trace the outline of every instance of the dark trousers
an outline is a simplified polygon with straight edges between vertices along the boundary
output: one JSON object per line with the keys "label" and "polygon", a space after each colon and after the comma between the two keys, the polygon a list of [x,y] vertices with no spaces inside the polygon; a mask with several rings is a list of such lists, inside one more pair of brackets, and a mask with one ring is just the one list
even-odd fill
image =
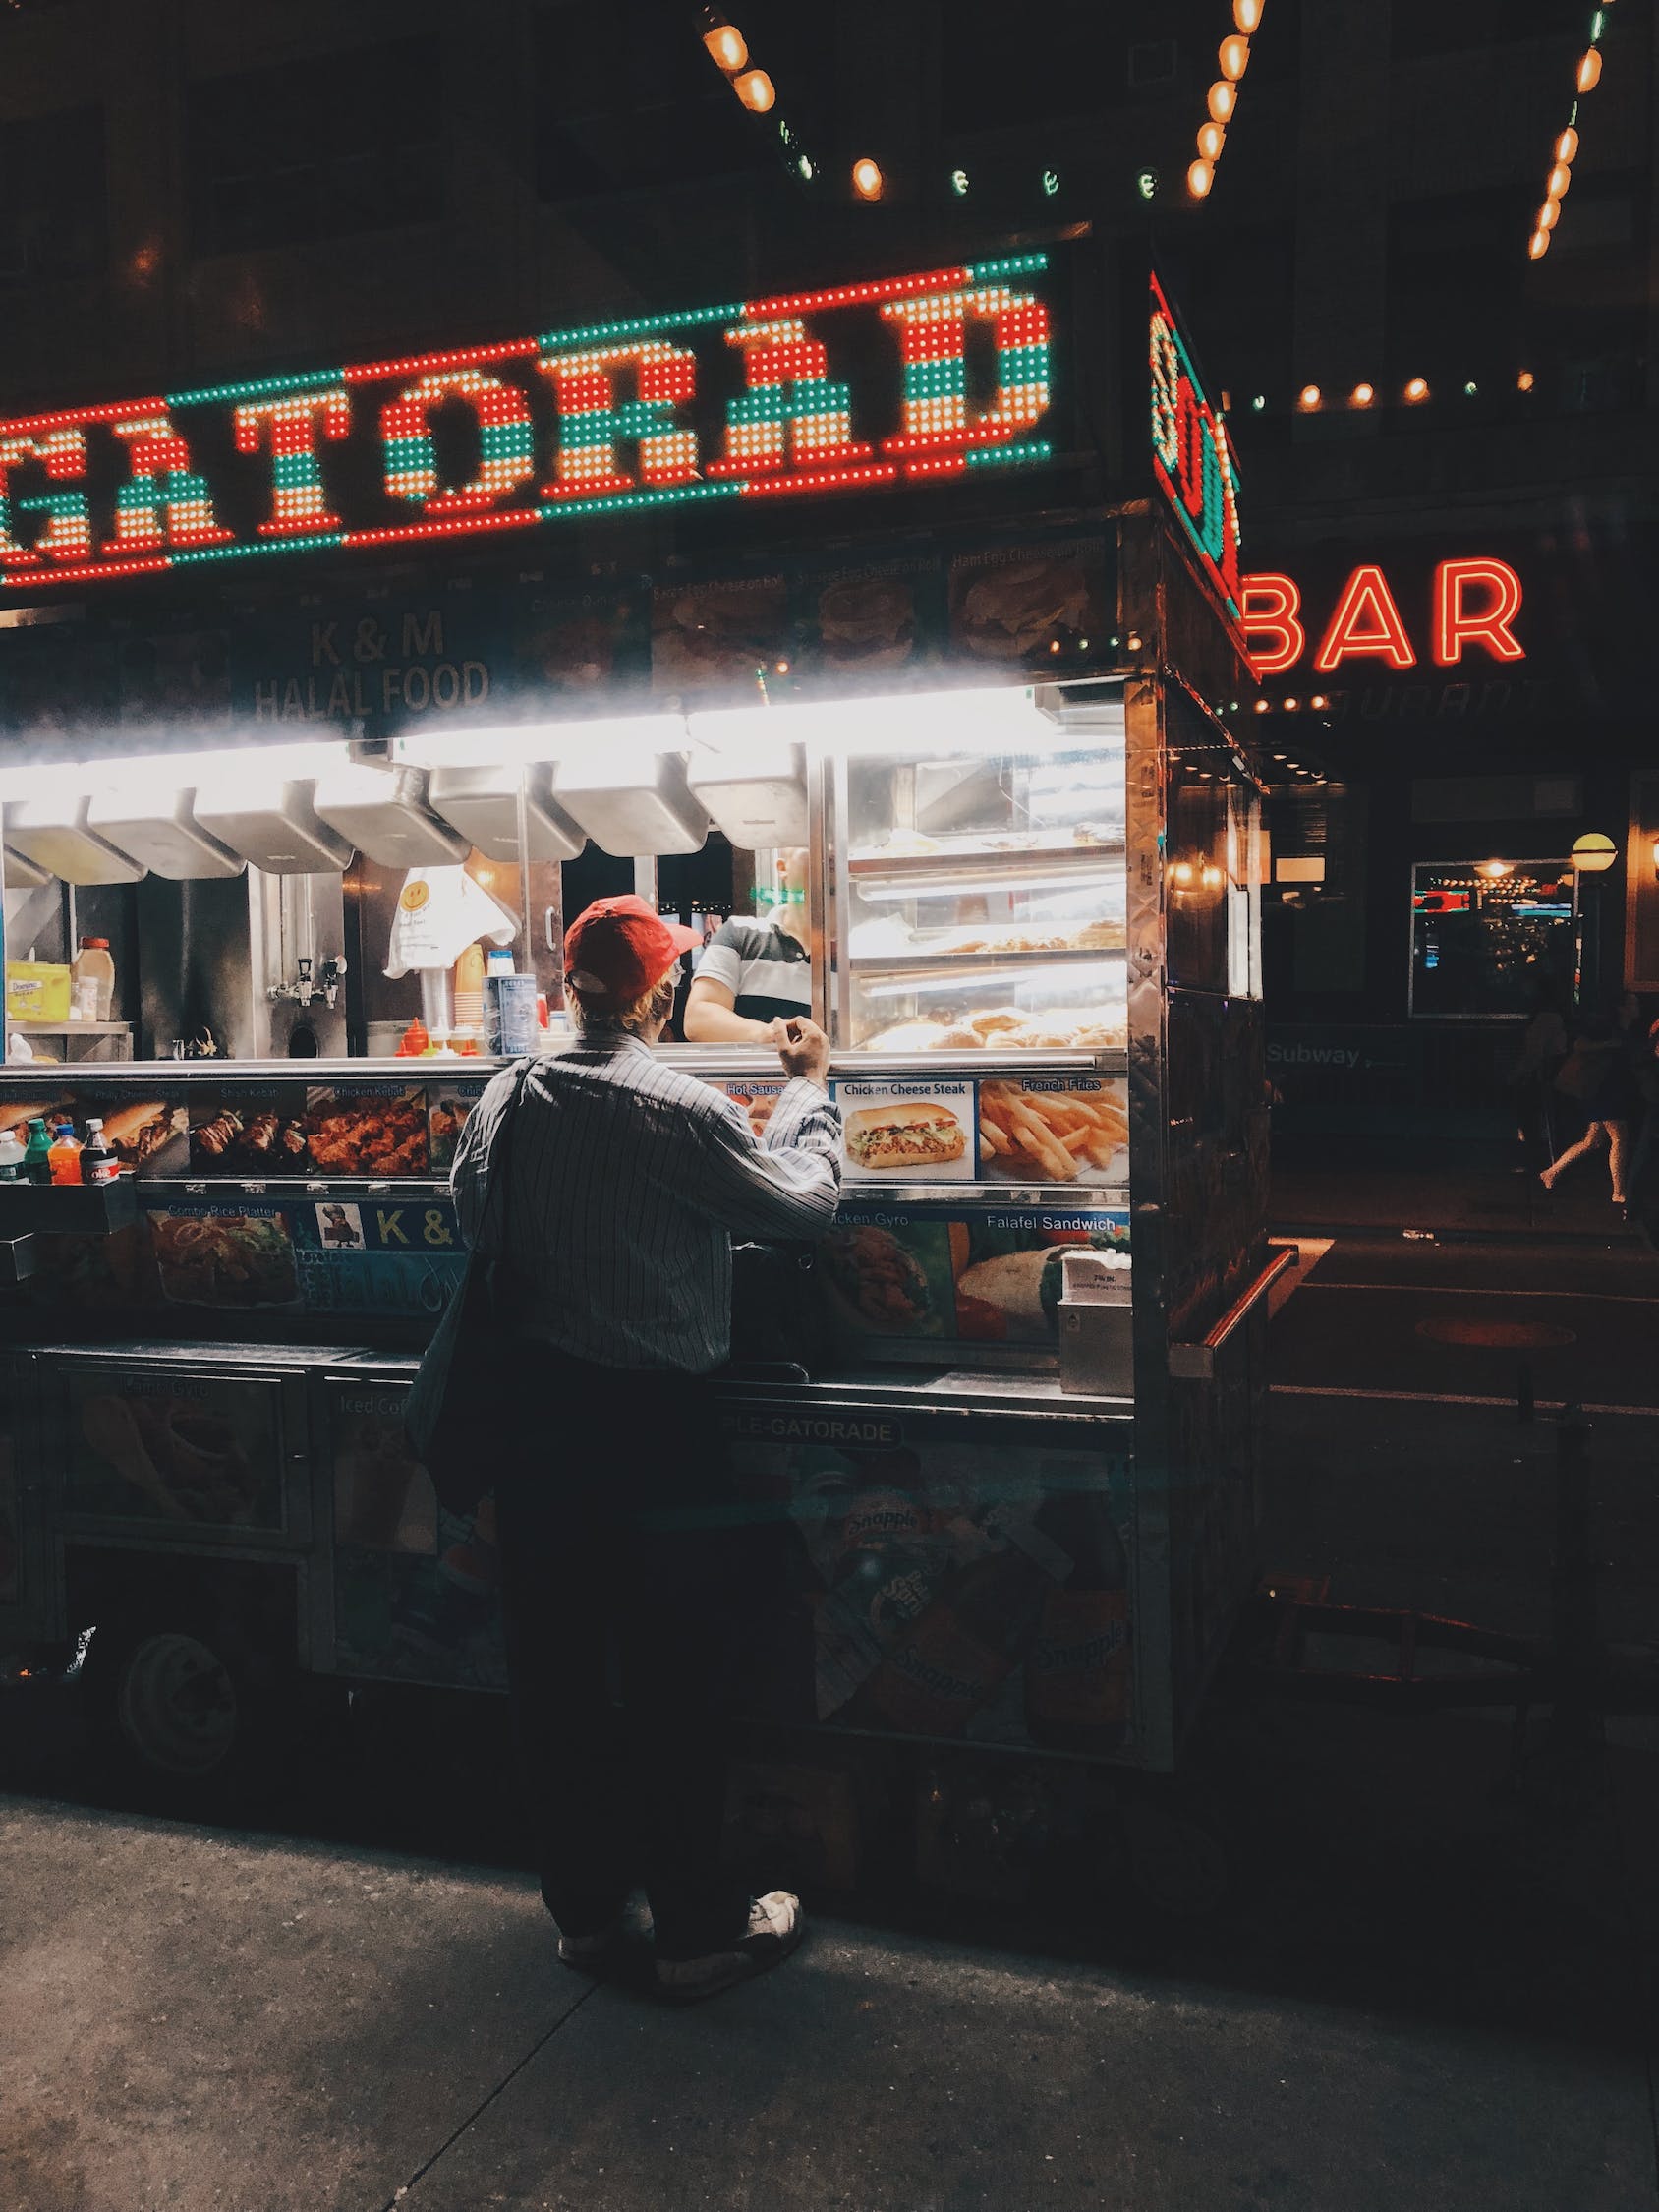
{"label": "dark trousers", "polygon": [[659,1956],[694,1957],[729,1944],[746,1926],[748,1888],[723,1877],[717,1865],[725,1789],[720,1722],[729,1703],[744,1573],[712,1390],[706,1379],[679,1374],[602,1369],[528,1344],[525,1348],[526,1403],[496,1489],[509,1676],[519,1753],[537,1835],[543,1900],[564,1934],[594,1934],[609,1923],[641,1883],[652,1904]]}

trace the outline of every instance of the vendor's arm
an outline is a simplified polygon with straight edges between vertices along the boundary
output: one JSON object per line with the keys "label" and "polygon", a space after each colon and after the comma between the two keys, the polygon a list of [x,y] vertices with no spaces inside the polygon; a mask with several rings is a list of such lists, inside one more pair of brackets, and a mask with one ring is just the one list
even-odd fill
{"label": "vendor's arm", "polygon": [[682,1025],[685,1037],[689,1042],[772,1045],[776,1042],[776,1023],[758,1021],[735,1013],[735,990],[717,979],[700,972],[690,986]]}

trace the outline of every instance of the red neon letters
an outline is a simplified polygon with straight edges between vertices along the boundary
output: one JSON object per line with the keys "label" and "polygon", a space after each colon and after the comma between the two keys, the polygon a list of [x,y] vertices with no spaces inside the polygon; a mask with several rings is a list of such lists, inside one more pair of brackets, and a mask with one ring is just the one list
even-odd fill
{"label": "red neon letters", "polygon": [[[1490,556],[1445,559],[1435,567],[1431,596],[1430,632],[1432,659],[1440,668],[1456,666],[1473,645],[1501,661],[1512,662],[1525,657],[1513,625],[1523,602],[1520,578],[1509,564]],[[1402,672],[1417,666],[1417,656],[1382,566],[1367,562],[1349,572],[1319,640],[1312,664],[1320,673],[1330,673],[1349,660],[1380,660],[1390,669]],[[1300,588],[1290,576],[1280,572],[1258,572],[1241,579],[1243,626],[1252,667],[1260,677],[1281,673],[1296,666],[1308,651]]]}
{"label": "red neon letters", "polygon": [[[1472,558],[1440,562],[1435,575],[1433,658],[1439,666],[1453,666],[1459,660],[1465,643],[1481,643],[1497,660],[1512,661],[1523,658],[1523,650],[1511,627],[1523,600],[1520,581],[1515,570],[1500,560]],[[1475,592],[1484,592],[1484,604],[1471,608],[1469,602]]]}
{"label": "red neon letters", "polygon": [[1415,666],[1415,656],[1380,566],[1364,563],[1351,573],[1320,643],[1313,665],[1321,672],[1330,672],[1346,658],[1378,656],[1399,670]]}
{"label": "red neon letters", "polygon": [[1247,639],[1270,639],[1270,644],[1256,646],[1249,655],[1252,665],[1259,675],[1281,672],[1298,662],[1306,649],[1306,630],[1297,617],[1300,607],[1300,592],[1291,577],[1274,572],[1259,572],[1242,579],[1240,595],[1242,627]]}

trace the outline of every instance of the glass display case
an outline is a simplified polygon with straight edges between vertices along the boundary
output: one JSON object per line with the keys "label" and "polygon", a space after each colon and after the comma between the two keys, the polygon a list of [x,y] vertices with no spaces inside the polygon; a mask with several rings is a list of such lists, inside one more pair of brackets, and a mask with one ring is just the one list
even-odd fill
{"label": "glass display case", "polygon": [[1122,1050],[1126,1024],[1124,757],[1121,711],[1115,700],[1031,719],[1032,738],[1015,746],[965,728],[903,750],[840,753],[832,767],[835,926],[830,930],[833,1040],[838,1050]]}

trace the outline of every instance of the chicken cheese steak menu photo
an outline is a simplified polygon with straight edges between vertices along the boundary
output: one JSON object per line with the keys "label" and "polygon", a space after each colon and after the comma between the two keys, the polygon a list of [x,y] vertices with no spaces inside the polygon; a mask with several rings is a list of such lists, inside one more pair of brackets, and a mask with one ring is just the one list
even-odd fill
{"label": "chicken cheese steak menu photo", "polygon": [[843,1116],[846,1180],[850,1182],[875,1182],[885,1180],[972,1181],[974,1173],[974,1085],[970,1082],[859,1081],[841,1080],[833,1088]]}
{"label": "chicken cheese steak menu photo", "polygon": [[281,1466],[275,1393],[251,1386],[245,1378],[81,1372],[69,1378],[70,1498],[73,1510],[217,1526],[275,1528],[281,1523]]}

